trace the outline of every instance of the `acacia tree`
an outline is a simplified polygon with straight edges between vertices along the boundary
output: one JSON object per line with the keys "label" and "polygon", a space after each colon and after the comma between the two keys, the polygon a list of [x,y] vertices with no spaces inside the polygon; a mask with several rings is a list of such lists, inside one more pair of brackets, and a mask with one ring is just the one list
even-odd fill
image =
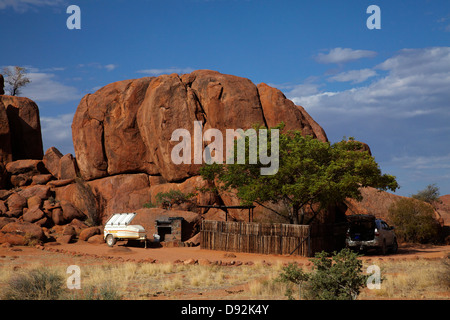
{"label": "acacia tree", "polygon": [[[394,176],[382,173],[374,158],[367,151],[362,151],[362,144],[352,138],[333,144],[317,140],[310,136],[303,136],[300,131],[290,131],[279,134],[279,171],[273,175],[260,175],[261,163],[250,164],[246,160],[244,164],[217,164],[205,165],[199,170],[204,179],[211,181],[217,181],[218,188],[230,191],[235,190],[242,203],[247,204],[256,203],[287,219],[290,223],[299,224],[310,224],[321,210],[326,208],[330,205],[342,202],[347,198],[361,199],[360,187],[370,187],[382,190],[395,190],[399,187]],[[285,210],[274,209],[270,204],[278,204],[285,203]],[[246,156],[248,160],[249,143],[246,137]],[[306,208],[314,214],[310,218],[306,217]],[[271,150],[271,142],[269,138],[267,150]],[[276,129],[283,129],[284,125],[280,124]],[[267,136],[271,137],[270,132]]]}
{"label": "acacia tree", "polygon": [[426,187],[426,188],[411,196],[412,198],[426,202],[432,204],[437,201],[439,200],[440,194],[439,187],[435,184],[431,184]]}
{"label": "acacia tree", "polygon": [[26,76],[27,72],[27,70],[23,67],[16,66],[11,69],[10,67],[4,67],[3,72],[6,77],[5,81],[9,86],[9,91],[11,96],[15,96],[20,94],[20,91],[22,87],[31,82],[31,80]]}

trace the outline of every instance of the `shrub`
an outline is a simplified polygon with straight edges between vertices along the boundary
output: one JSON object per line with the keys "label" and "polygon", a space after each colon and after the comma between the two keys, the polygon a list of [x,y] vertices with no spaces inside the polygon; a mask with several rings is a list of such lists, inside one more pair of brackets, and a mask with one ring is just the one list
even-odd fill
{"label": "shrub", "polygon": [[[361,289],[365,286],[368,276],[362,273],[362,262],[358,259],[358,254],[353,252],[349,249],[345,248],[338,253],[333,251],[333,257],[329,258],[326,252],[316,253],[315,258],[311,259],[313,266],[312,272],[308,273],[304,273],[298,266],[291,264],[284,268],[278,279],[284,282],[291,282],[297,284],[301,290],[301,297],[313,300],[355,300],[359,294]],[[286,295],[292,299],[292,291],[287,290]]]}
{"label": "shrub", "polygon": [[392,224],[396,226],[396,236],[403,241],[417,243],[422,243],[437,242],[440,230],[440,226],[434,217],[434,210],[432,206],[424,202],[413,199],[400,199],[389,208],[389,216]]}
{"label": "shrub", "polygon": [[2,298],[6,300],[54,300],[58,299],[63,291],[64,279],[63,277],[55,272],[45,268],[39,268],[12,277],[8,282]]}
{"label": "shrub", "polygon": [[151,202],[145,203],[144,202],[143,207],[146,208],[156,208],[157,206],[150,201]]}
{"label": "shrub", "polygon": [[190,201],[195,195],[195,193],[190,193],[186,194],[182,192],[179,190],[171,190],[167,192],[159,192],[156,196],[156,201],[157,205],[161,205],[164,208],[169,208],[173,205],[178,205],[182,203]]}
{"label": "shrub", "polygon": [[[287,283],[292,283],[298,285],[300,300],[302,296],[302,284],[309,279],[309,275],[303,272],[303,270],[295,264],[291,263],[286,266],[282,268],[282,272],[276,280]],[[289,300],[293,300],[292,291],[291,287],[287,287],[285,294]]]}
{"label": "shrub", "polygon": [[436,201],[438,201],[440,194],[439,188],[436,184],[432,184],[430,185],[429,185],[424,189],[420,191],[416,194],[412,195],[412,198],[426,202],[430,203],[431,204]]}
{"label": "shrub", "polygon": [[82,291],[76,291],[71,293],[68,297],[68,299],[75,300],[120,300],[123,298],[118,291],[118,289],[115,285],[108,283],[104,283],[94,286],[95,285],[88,286]]}

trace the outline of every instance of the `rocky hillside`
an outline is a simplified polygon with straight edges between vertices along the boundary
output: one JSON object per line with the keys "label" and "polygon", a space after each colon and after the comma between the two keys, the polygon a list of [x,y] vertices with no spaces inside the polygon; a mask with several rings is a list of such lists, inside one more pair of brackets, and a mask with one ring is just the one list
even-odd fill
{"label": "rocky hillside", "polygon": [[[38,107],[30,99],[0,95],[0,244],[19,245],[41,242],[102,241],[100,226],[111,213],[135,211],[139,212],[136,222],[143,224],[151,235],[154,230],[154,219],[164,216],[183,216],[185,220],[184,241],[194,236],[202,219],[224,219],[226,213],[218,209],[188,211],[193,209],[188,205],[166,210],[160,208],[144,209],[145,204],[155,203],[157,193],[175,190],[190,193],[207,184],[198,175],[199,165],[174,165],[170,157],[174,142],[170,141],[172,132],[181,127],[193,133],[193,121],[201,121],[204,129],[215,128],[221,130],[225,137],[225,129],[247,129],[256,124],[272,127],[283,121],[287,130],[296,129],[323,141],[328,141],[325,132],[304,109],[286,98],[280,91],[265,84],[255,85],[248,79],[207,70],[199,70],[181,76],[174,74],[115,82],[83,97],[73,118],[72,131],[75,153],[63,155],[55,146],[43,152]],[[383,215],[387,205],[399,197],[368,189],[363,191],[365,204],[349,201],[347,213],[370,212]],[[194,202],[201,205],[221,204],[235,205],[239,202],[233,194],[223,193],[216,195],[205,193],[196,196]],[[247,211],[230,210],[228,219],[247,220]],[[255,219],[270,221],[269,213],[258,206],[255,211]]]}

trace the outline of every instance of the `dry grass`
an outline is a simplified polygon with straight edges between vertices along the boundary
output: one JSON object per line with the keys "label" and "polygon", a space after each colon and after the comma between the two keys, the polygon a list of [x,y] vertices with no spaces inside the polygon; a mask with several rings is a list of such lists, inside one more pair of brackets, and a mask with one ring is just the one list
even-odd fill
{"label": "dry grass", "polygon": [[[252,265],[230,266],[200,265],[189,265],[166,263],[113,263],[103,262],[93,264],[81,265],[81,290],[71,290],[65,289],[65,299],[200,299],[286,299],[285,293],[287,289],[291,289],[295,300],[299,297],[297,288],[288,284],[275,281],[281,271],[282,263],[269,266],[258,263]],[[380,290],[374,290],[364,289],[358,299],[450,299],[449,275],[450,271],[447,259],[429,260],[419,259],[404,261],[399,260],[374,262],[380,266],[383,279]],[[0,264],[0,295],[10,279],[19,272],[24,272],[46,266],[41,262],[36,262],[18,267],[11,264]],[[67,279],[66,265],[55,265],[50,268]]]}
{"label": "dry grass", "polygon": [[449,282],[450,268],[448,264],[448,259],[437,259],[435,260],[421,259],[416,260],[398,261],[384,261],[379,263],[382,277],[381,288],[372,290],[365,289],[359,297],[363,299],[450,299],[450,284]]}

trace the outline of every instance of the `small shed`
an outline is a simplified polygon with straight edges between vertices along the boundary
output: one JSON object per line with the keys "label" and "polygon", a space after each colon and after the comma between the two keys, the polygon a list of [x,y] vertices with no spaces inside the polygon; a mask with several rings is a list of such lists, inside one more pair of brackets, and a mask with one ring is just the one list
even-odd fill
{"label": "small shed", "polygon": [[182,223],[184,219],[183,217],[166,217],[160,218],[155,220],[155,226],[156,234],[158,234],[161,242],[167,242],[182,241]]}

